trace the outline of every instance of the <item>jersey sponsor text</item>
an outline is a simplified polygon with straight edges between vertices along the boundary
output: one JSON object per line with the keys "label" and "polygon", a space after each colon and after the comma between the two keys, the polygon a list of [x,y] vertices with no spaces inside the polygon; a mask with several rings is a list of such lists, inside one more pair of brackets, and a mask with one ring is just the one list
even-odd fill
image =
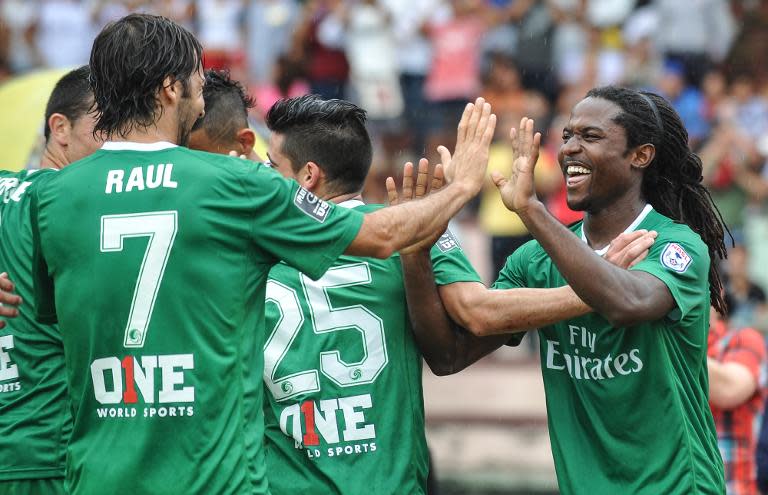
{"label": "jersey sponsor text", "polygon": [[[189,354],[164,355],[126,356],[121,359],[114,357],[107,357],[94,360],[90,367],[95,399],[104,406],[96,410],[99,418],[133,418],[139,416],[146,418],[192,416],[194,412],[195,390],[193,386],[185,385],[186,372],[194,369],[194,356]],[[139,395],[145,406],[141,412],[133,405],[139,404]],[[157,408],[153,404],[163,404]]]}

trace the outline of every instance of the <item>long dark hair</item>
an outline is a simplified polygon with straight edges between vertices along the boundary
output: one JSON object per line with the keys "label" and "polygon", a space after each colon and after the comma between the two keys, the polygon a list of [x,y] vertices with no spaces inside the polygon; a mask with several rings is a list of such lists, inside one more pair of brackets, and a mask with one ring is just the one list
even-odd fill
{"label": "long dark hair", "polygon": [[98,119],[94,129],[94,135],[103,131],[108,138],[116,134],[123,137],[136,128],[147,128],[153,125],[158,118],[157,91],[162,87],[166,77],[170,76],[173,82],[182,81],[184,96],[188,95],[188,79],[197,70],[201,62],[202,48],[199,42],[190,32],[167,18],[145,14],[131,14],[106,26],[98,35],[94,41],[90,59],[91,74],[90,79],[98,112]]}
{"label": "long dark hair", "polygon": [[699,235],[708,248],[710,259],[709,279],[711,303],[719,313],[725,314],[726,307],[722,294],[722,283],[717,267],[717,260],[727,257],[724,239],[727,229],[707,190],[702,184],[702,164],[700,158],[692,152],[688,143],[688,134],[678,114],[664,98],[653,93],[611,86],[592,89],[586,96],[608,100],[620,107],[623,111],[613,120],[625,129],[628,149],[647,143],[653,144],[656,150],[655,157],[646,170],[643,178],[642,191],[645,199],[660,213],[676,221],[686,224]]}

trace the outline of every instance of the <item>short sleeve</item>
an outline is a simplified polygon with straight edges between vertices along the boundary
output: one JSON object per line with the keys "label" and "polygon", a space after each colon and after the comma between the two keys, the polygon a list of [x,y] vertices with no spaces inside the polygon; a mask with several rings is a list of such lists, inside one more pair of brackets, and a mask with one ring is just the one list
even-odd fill
{"label": "short sleeve", "polygon": [[701,301],[708,297],[709,291],[708,277],[710,262],[708,251],[705,244],[693,232],[685,232],[680,229],[676,229],[667,233],[659,232],[659,236],[651,248],[647,257],[642,261],[630,269],[647,272],[660,279],[668,288],[676,303],[677,308],[670,313],[669,318],[675,320],[682,320],[695,311],[701,311]]}
{"label": "short sleeve", "polygon": [[432,248],[430,253],[436,285],[441,286],[459,282],[483,282],[467,258],[457,240],[450,230],[446,231]]}
{"label": "short sleeve", "polygon": [[252,240],[259,248],[277,259],[282,260],[314,279],[320,278],[330,266],[346,249],[356,236],[362,224],[363,214],[322,200],[293,181],[287,180],[275,172],[262,166],[243,176],[245,190],[250,196],[253,213],[251,228]]}
{"label": "short sleeve", "polygon": [[527,251],[524,246],[514,251],[507,259],[505,264],[492,286],[493,289],[506,289],[527,287],[526,280],[526,267],[527,263],[523,260],[528,258],[525,254]]}
{"label": "short sleeve", "polygon": [[49,275],[48,265],[45,259],[43,249],[40,232],[39,207],[39,193],[42,188],[40,184],[31,192],[30,203],[30,216],[33,244],[32,272],[34,291],[35,317],[40,323],[53,324],[57,322],[54,285],[53,278]]}
{"label": "short sleeve", "polygon": [[[510,289],[526,287],[525,278],[525,265],[523,260],[527,258],[524,247],[521,247],[513,252],[507,259],[505,264],[498,276],[497,280],[492,284],[492,289]],[[510,335],[509,341],[504,345],[514,347],[518,346],[527,332],[520,332]]]}

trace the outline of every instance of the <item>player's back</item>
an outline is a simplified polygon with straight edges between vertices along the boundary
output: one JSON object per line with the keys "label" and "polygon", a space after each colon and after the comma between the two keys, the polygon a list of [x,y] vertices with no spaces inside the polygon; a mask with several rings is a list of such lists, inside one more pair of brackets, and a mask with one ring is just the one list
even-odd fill
{"label": "player's back", "polygon": [[16,286],[16,292],[26,301],[19,309],[19,316],[7,321],[7,326],[0,331],[0,480],[59,478],[64,475],[64,454],[71,423],[66,396],[66,383],[63,371],[64,359],[60,336],[55,325],[42,325],[35,320],[31,270],[33,246],[30,219],[30,189],[56,173],[54,169],[34,171],[8,172],[0,171],[0,272],[7,272]]}
{"label": "player's back", "polygon": [[[265,405],[267,470],[274,495],[297,493],[352,494],[425,493],[428,464],[421,379],[422,359],[411,332],[399,256],[382,260],[342,256],[319,281],[314,281],[283,262],[272,268],[267,289],[267,329],[270,333],[265,346],[264,380],[267,387]],[[438,284],[480,280],[456,244],[452,253],[442,253],[433,247],[433,258]],[[380,207],[352,200],[341,205],[366,211]]]}
{"label": "player's back", "polygon": [[[106,484],[112,493],[251,493],[254,460],[262,442],[257,432],[249,435],[262,399],[260,385],[243,377],[261,374],[261,362],[248,360],[264,338],[255,339],[256,330],[263,328],[264,288],[269,267],[276,261],[284,231],[311,221],[290,201],[297,190],[268,168],[236,159],[189,150],[168,144],[106,143],[105,148],[62,172],[35,197],[40,252],[49,266],[40,266],[38,272],[47,271],[55,282],[55,307],[41,307],[42,316],[57,316],[62,330],[75,421],[68,462],[68,484],[73,493],[99,493]],[[296,254],[288,253],[279,257],[303,256],[322,273],[327,266],[298,248]],[[339,254],[357,231],[339,236]],[[53,300],[44,294],[48,281],[43,277],[38,284],[41,299]]]}

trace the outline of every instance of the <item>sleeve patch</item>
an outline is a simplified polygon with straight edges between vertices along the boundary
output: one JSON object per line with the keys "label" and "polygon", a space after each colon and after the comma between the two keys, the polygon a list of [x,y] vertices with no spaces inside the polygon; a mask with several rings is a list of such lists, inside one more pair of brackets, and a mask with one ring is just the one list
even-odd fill
{"label": "sleeve patch", "polygon": [[444,234],[439,238],[436,244],[440,251],[444,253],[460,247],[458,242],[450,230],[446,230]]}
{"label": "sleeve patch", "polygon": [[330,211],[330,205],[326,202],[302,187],[299,187],[294,198],[294,204],[306,214],[321,223],[324,223]]}
{"label": "sleeve patch", "polygon": [[685,272],[691,264],[692,260],[691,256],[683,249],[683,247],[676,243],[669,243],[664,249],[661,255],[661,263],[668,268],[676,272],[681,273]]}

